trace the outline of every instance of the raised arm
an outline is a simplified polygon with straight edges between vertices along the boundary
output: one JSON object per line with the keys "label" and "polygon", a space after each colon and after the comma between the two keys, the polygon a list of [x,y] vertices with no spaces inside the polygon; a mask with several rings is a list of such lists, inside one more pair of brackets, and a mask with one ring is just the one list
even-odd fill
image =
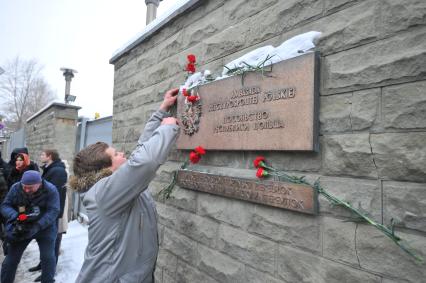
{"label": "raised arm", "polygon": [[166,92],[162,103],[157,111],[153,113],[149,120],[148,120],[140,137],[138,141],[139,145],[146,141],[151,137],[153,133],[160,125],[163,119],[172,116],[168,112],[169,108],[176,102],[177,96],[179,90],[177,87]]}
{"label": "raised arm", "polygon": [[140,193],[144,191],[155,176],[159,166],[165,162],[170,151],[175,143],[178,133],[178,125],[162,125],[156,129],[149,140],[139,145],[132,153],[128,161],[124,164],[110,176],[98,182],[95,186],[96,199],[99,207],[106,215],[113,215],[119,213],[138,197]]}

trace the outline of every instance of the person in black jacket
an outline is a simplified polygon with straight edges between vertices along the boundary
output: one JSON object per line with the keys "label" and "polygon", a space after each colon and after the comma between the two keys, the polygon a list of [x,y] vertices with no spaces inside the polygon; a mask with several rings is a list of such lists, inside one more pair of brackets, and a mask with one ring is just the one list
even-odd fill
{"label": "person in black jacket", "polygon": [[59,195],[54,185],[42,179],[38,171],[31,170],[24,172],[20,182],[15,183],[9,191],[0,207],[0,211],[2,215],[6,220],[6,239],[8,244],[7,248],[8,252],[2,264],[1,271],[1,283],[8,283],[14,282],[15,274],[23,253],[30,242],[34,239],[37,241],[43,262],[42,269],[42,282],[47,283],[54,282],[54,277],[56,265],[55,263],[54,246],[57,230],[56,220],[59,212]]}
{"label": "person in black jacket", "polygon": [[[8,164],[3,160],[1,156],[1,151],[0,154],[0,203],[2,203],[8,191],[7,176],[9,170],[8,169]],[[0,238],[2,242],[2,246],[3,246],[4,240],[4,220],[0,213]]]}
{"label": "person in black jacket", "polygon": [[[60,199],[60,211],[58,216],[58,220],[63,217],[66,198],[66,185],[68,177],[64,164],[61,160],[58,153],[56,149],[46,149],[41,153],[40,157],[41,163],[44,163],[41,167],[43,171],[42,178],[47,181],[55,185],[58,191]],[[63,231],[59,228],[55,244],[55,248],[56,264],[58,260],[59,252]],[[41,270],[41,263],[29,269],[30,272]],[[41,277],[37,277],[35,281],[40,281]]]}

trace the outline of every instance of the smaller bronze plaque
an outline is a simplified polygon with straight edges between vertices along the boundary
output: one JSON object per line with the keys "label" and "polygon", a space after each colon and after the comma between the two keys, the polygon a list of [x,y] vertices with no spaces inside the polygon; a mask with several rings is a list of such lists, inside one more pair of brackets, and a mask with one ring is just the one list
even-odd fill
{"label": "smaller bronze plaque", "polygon": [[186,170],[178,170],[177,184],[181,187],[197,191],[205,192],[213,194],[252,202],[286,209],[314,215],[318,214],[318,199],[317,194],[313,188],[309,186],[278,181],[262,181],[224,176],[217,175],[206,173],[195,172]]}

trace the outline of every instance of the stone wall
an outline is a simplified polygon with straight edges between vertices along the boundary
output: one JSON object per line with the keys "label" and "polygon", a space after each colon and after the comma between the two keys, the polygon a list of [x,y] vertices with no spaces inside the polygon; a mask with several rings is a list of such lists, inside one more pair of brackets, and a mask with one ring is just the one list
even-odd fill
{"label": "stone wall", "polygon": [[40,154],[47,149],[54,149],[58,150],[60,157],[69,166],[70,171],[72,167],[72,161],[75,154],[75,149],[77,130],[78,109],[80,109],[80,107],[58,103],[52,103],[28,120],[25,127],[26,139],[26,145],[29,150],[30,158],[40,165]]}
{"label": "stone wall", "polygon": [[[128,151],[132,149],[146,120],[159,105],[165,90],[184,83],[183,67],[190,52],[197,56],[201,68],[220,73],[224,64],[256,48],[270,44],[276,46],[292,36],[313,30],[323,32],[316,49],[321,53],[320,94],[320,153],[290,152],[215,151],[208,154],[194,170],[254,179],[253,159],[261,153],[277,168],[293,174],[306,175],[311,182],[321,176],[321,184],[333,194],[365,209],[378,221],[387,224],[393,218],[399,221],[396,231],[422,256],[426,256],[426,2],[422,0],[317,1],[309,0],[280,1],[276,0],[200,1],[133,49],[113,62],[115,67],[113,142],[118,148]],[[320,215],[311,216],[187,190],[180,188],[175,191],[172,199],[165,202],[157,198],[161,246],[156,272],[158,282],[421,282],[426,276],[426,266],[417,264],[389,239],[372,226],[345,221],[351,216],[342,208],[334,207],[320,196]],[[175,150],[152,184],[154,196],[170,181],[171,173],[185,159],[188,152]]]}

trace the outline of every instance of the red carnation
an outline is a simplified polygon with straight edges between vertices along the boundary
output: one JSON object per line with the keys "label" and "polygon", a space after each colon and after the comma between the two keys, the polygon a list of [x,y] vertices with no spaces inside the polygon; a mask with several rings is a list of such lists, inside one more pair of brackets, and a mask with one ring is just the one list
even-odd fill
{"label": "red carnation", "polygon": [[262,168],[259,168],[256,173],[256,175],[258,178],[262,178],[268,175],[268,172]]}
{"label": "red carnation", "polygon": [[193,150],[200,155],[204,155],[206,152],[204,148],[200,146],[197,147]]}
{"label": "red carnation", "polygon": [[201,158],[201,156],[197,153],[195,151],[191,151],[189,157],[189,158],[191,162],[192,163],[194,164],[199,162]]}
{"label": "red carnation", "polygon": [[186,67],[186,71],[190,73],[195,73],[195,64],[193,63],[188,63]]}
{"label": "red carnation", "polygon": [[183,88],[182,91],[182,93],[185,97],[191,95],[187,92],[186,88]]}
{"label": "red carnation", "polygon": [[188,95],[187,100],[192,103],[198,100],[198,96],[189,96]]}
{"label": "red carnation", "polygon": [[196,59],[195,55],[191,54],[190,54],[188,55],[187,56],[188,62],[193,63],[197,62],[196,61]]}
{"label": "red carnation", "polygon": [[253,165],[254,163],[255,168],[263,167],[264,165],[265,157],[261,156],[259,156],[253,161]]}
{"label": "red carnation", "polygon": [[20,221],[24,221],[28,219],[26,218],[28,218],[26,214],[21,214],[18,216],[18,220]]}

